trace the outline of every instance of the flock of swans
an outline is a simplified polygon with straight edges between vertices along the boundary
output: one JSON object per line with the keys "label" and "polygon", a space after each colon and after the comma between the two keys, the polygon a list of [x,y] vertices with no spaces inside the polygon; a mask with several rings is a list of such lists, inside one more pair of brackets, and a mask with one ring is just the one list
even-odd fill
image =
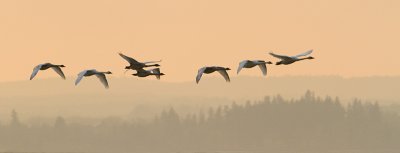
{"label": "flock of swans", "polygon": [[[130,64],[124,68],[127,70],[134,70],[137,72],[131,75],[139,77],[155,76],[157,79],[166,74],[160,72],[159,64],[156,64],[162,61],[158,61],[140,62],[131,57],[125,55],[119,52],[119,55]],[[309,55],[314,51],[309,49],[309,51],[293,56],[279,55],[271,52],[269,54],[281,60],[277,62],[276,61],[276,65],[288,65],[298,61],[309,59],[313,59],[315,58]],[[104,85],[105,88],[110,88],[105,74],[112,74],[112,72],[108,71],[105,72],[94,69],[88,69],[90,70],[85,70],[79,73],[74,85],[78,85],[81,80],[85,77],[93,76],[94,75],[99,78],[100,82]],[[230,82],[230,78],[227,71],[232,69],[227,67],[215,66],[207,66],[199,69],[196,78],[196,83],[200,83],[199,82],[204,73],[209,74],[217,71],[223,76],[226,82]],[[240,62],[237,71],[238,75],[243,68],[252,68],[258,66],[261,70],[263,75],[266,76],[267,74],[267,64],[274,64],[270,61],[258,60],[245,60]],[[66,67],[63,65],[57,65],[49,63],[45,63],[37,65],[34,69],[32,73],[30,79],[31,80],[37,75],[40,70],[46,70],[50,68],[52,69],[64,79],[66,78],[61,68]],[[156,68],[145,70],[149,67],[158,67]]]}

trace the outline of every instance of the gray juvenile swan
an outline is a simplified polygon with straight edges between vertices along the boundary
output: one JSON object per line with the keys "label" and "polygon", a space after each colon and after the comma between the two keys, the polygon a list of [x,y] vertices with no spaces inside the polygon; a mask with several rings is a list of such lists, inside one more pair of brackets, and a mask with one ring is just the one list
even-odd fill
{"label": "gray juvenile swan", "polygon": [[288,65],[293,63],[299,61],[307,59],[313,59],[315,58],[311,56],[307,57],[301,58],[300,57],[309,55],[310,54],[314,51],[313,50],[309,50],[309,51],[303,53],[295,56],[288,56],[275,54],[271,52],[272,53],[268,53],[271,55],[277,58],[281,59],[281,61],[277,62],[276,65],[282,65],[280,64]]}
{"label": "gray juvenile swan", "polygon": [[256,66],[260,66],[259,67],[261,70],[264,76],[268,75],[267,74],[267,69],[266,64],[272,64],[272,62],[268,61],[268,62],[261,60],[245,60],[241,62],[240,61],[239,66],[237,72],[238,75],[239,73],[240,72],[242,68],[252,68]]}
{"label": "gray juvenile swan", "polygon": [[212,66],[208,67],[203,67],[198,70],[198,73],[196,79],[196,83],[198,84],[203,74],[204,73],[209,74],[214,72],[217,71],[223,76],[226,81],[226,82],[230,82],[230,80],[229,76],[227,72],[227,70],[232,70],[229,68],[222,67],[216,66]]}
{"label": "gray juvenile swan", "polygon": [[130,69],[134,70],[146,68],[144,67],[151,67],[153,66],[158,67],[161,65],[157,64],[146,65],[152,63],[156,63],[161,62],[161,60],[157,61],[141,62],[139,62],[136,60],[121,53],[119,53],[120,56],[127,61],[130,65],[125,67],[125,69],[129,70]]}
{"label": "gray juvenile swan", "polygon": [[94,75],[98,77],[101,82],[105,87],[106,88],[108,89],[109,87],[108,82],[106,78],[105,74],[111,74],[113,73],[109,71],[105,72],[100,72],[94,69],[90,69],[92,70],[85,70],[79,73],[78,76],[78,77],[75,82],[75,85],[78,85],[80,81],[81,81],[83,77],[88,77]]}
{"label": "gray juvenile swan", "polygon": [[136,74],[132,74],[132,75],[140,77],[146,77],[152,75],[156,76],[157,79],[160,80],[160,78],[162,75],[166,75],[163,73],[161,73],[159,68],[154,68],[156,69],[147,70],[141,69],[137,69],[137,73]]}
{"label": "gray juvenile swan", "polygon": [[45,64],[40,64],[38,65],[34,68],[32,73],[30,79],[31,80],[35,77],[40,70],[46,70],[50,68],[51,68],[64,79],[65,79],[65,76],[62,70],[61,69],[61,68],[66,66],[62,65],[56,65],[49,63],[43,63]]}

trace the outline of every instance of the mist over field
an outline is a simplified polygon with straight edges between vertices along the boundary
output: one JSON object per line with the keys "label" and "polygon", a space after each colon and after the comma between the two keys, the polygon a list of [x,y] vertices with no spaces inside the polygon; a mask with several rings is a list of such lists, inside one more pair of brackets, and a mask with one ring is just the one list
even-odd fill
{"label": "mist over field", "polygon": [[225,83],[219,78],[207,77],[198,86],[193,82],[178,83],[129,78],[109,78],[110,90],[104,90],[96,78],[90,78],[75,87],[71,80],[49,79],[40,80],[0,83],[0,151],[41,152],[183,152],[227,152],[232,151],[255,152],[360,152],[391,152],[399,149],[400,135],[400,108],[398,104],[400,87],[393,82],[400,82],[400,77],[381,77],[347,78],[331,76],[309,77],[290,76],[286,77],[242,77],[232,78],[232,83]]}
{"label": "mist over field", "polygon": [[87,78],[78,86],[73,85],[73,78],[69,78],[65,81],[57,78],[53,79],[40,79],[33,81],[23,81],[4,83],[0,83],[0,120],[8,120],[10,110],[15,109],[21,113],[22,120],[28,119],[32,117],[42,117],[46,118],[61,115],[67,117],[73,117],[102,118],[112,116],[118,116],[130,118],[152,118],[157,113],[172,106],[179,112],[183,114],[201,110],[213,106],[229,104],[234,101],[240,104],[249,101],[253,101],[262,100],[266,96],[278,95],[279,94],[286,98],[297,98],[304,94],[307,90],[313,91],[319,96],[327,96],[338,97],[345,103],[352,101],[356,98],[371,102],[379,101],[384,106],[395,104],[400,98],[400,96],[397,91],[400,91],[400,86],[395,82],[400,82],[400,77],[372,77],[346,78],[331,76],[311,77],[290,76],[286,77],[242,77],[232,78],[232,82],[228,84],[224,82],[219,78],[210,77],[205,79],[197,86],[194,82],[175,83],[133,78],[109,78],[110,90],[105,90],[99,83],[97,78]]}

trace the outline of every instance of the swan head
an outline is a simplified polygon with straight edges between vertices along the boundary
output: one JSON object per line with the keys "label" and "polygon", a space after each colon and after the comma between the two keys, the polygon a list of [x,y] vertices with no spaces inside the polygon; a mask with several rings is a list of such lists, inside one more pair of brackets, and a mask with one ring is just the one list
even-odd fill
{"label": "swan head", "polygon": [[157,64],[154,64],[155,67],[159,67],[161,65]]}
{"label": "swan head", "polygon": [[225,70],[232,70],[229,68],[225,68]]}
{"label": "swan head", "polygon": [[59,67],[66,67],[64,65],[60,65]]}
{"label": "swan head", "polygon": [[108,71],[104,73],[108,74],[112,74],[112,72],[110,71]]}
{"label": "swan head", "polygon": [[166,75],[164,73],[160,73],[159,75]]}
{"label": "swan head", "polygon": [[308,59],[316,59],[314,57],[310,56],[308,57],[306,58]]}

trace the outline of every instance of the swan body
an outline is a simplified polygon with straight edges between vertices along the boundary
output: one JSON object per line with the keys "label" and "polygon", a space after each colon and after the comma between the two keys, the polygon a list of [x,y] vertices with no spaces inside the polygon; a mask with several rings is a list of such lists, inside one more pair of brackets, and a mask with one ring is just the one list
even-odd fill
{"label": "swan body", "polygon": [[157,64],[155,64],[147,65],[151,63],[156,63],[161,62],[161,60],[157,61],[141,62],[138,61],[132,58],[121,53],[119,53],[120,56],[127,61],[130,65],[125,67],[125,69],[129,70],[130,69],[135,70],[142,69],[146,67],[158,67],[161,65]]}
{"label": "swan body", "polygon": [[196,77],[196,83],[198,84],[201,78],[204,73],[209,74],[217,71],[218,72],[223,76],[226,81],[226,82],[230,82],[230,80],[229,76],[227,72],[227,71],[232,69],[228,68],[216,66],[213,66],[207,67],[208,66],[204,67],[203,67],[198,70],[198,73]]}
{"label": "swan body", "polygon": [[163,73],[161,73],[159,68],[154,68],[156,69],[147,70],[141,69],[137,69],[137,73],[136,74],[132,74],[132,75],[140,77],[146,77],[152,75],[156,76],[157,79],[160,80],[160,78],[162,75],[166,75]]}
{"label": "swan body", "polygon": [[240,61],[239,66],[237,72],[238,75],[241,70],[241,69],[246,68],[252,68],[256,66],[260,66],[259,67],[261,70],[264,76],[268,75],[267,74],[267,69],[266,64],[272,64],[272,62],[268,61],[268,62],[261,60],[245,60],[241,62]]}
{"label": "swan body", "polygon": [[94,75],[98,77],[101,82],[104,86],[104,87],[108,89],[109,87],[108,82],[106,78],[106,75],[104,74],[111,74],[113,73],[109,71],[105,72],[100,72],[95,69],[91,69],[89,70],[85,70],[79,73],[78,76],[78,77],[75,82],[75,85],[78,85],[79,83],[83,78],[83,77],[87,77],[92,76]]}
{"label": "swan body", "polygon": [[291,56],[281,55],[275,54],[271,52],[270,55],[271,55],[277,58],[281,59],[281,61],[277,62],[276,65],[282,65],[280,64],[287,65],[292,64],[292,63],[303,60],[308,59],[313,59],[315,58],[311,56],[302,58],[300,57],[306,56],[312,53],[313,51],[314,50],[310,50],[308,51],[303,53],[295,56]]}
{"label": "swan body", "polygon": [[65,76],[62,70],[61,69],[61,68],[66,66],[62,65],[56,65],[49,63],[43,63],[45,64],[40,64],[38,65],[34,68],[32,73],[30,79],[31,80],[35,77],[40,70],[46,70],[50,68],[51,68],[64,79],[65,79]]}

